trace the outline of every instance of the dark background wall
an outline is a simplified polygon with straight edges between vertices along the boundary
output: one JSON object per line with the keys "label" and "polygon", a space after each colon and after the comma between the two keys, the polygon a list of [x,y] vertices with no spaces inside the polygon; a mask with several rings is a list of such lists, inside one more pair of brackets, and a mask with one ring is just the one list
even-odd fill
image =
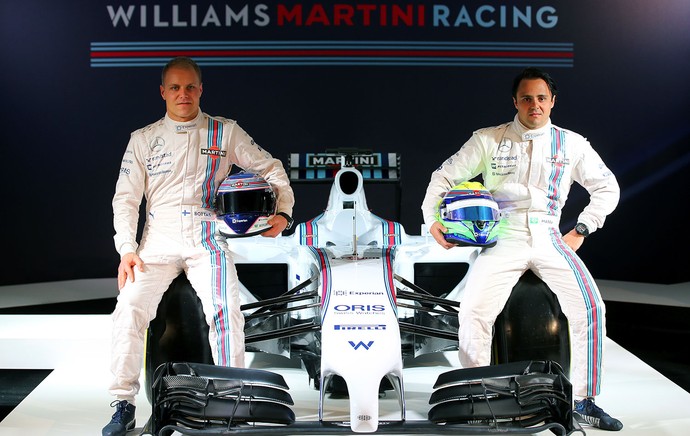
{"label": "dark background wall", "polygon": [[[344,42],[361,51],[305,54],[275,50],[269,63],[267,53],[194,53],[204,71],[203,111],[236,119],[263,146],[286,163],[290,152],[316,152],[335,147],[356,147],[401,154],[402,198],[399,209],[369,196],[369,206],[377,215],[399,219],[410,234],[418,234],[422,220],[419,208],[430,173],[461,146],[475,129],[512,120],[511,78],[526,65],[542,66],[557,79],[561,92],[552,115],[554,123],[586,135],[618,177],[622,188],[622,201],[603,229],[588,240],[580,252],[596,278],[661,283],[688,282],[687,190],[690,185],[690,4],[687,0],[527,1],[338,1],[343,9],[366,3],[375,7],[367,24],[362,13],[354,14],[352,24],[335,22],[333,2],[226,0],[179,4],[177,16],[168,2],[5,0],[0,4],[0,75],[3,129],[0,138],[0,178],[4,194],[0,230],[5,254],[0,285],[114,276],[118,260],[113,248],[111,199],[122,155],[131,131],[162,117],[165,106],[159,95],[160,69],[169,56],[184,49],[180,42],[281,43],[303,51],[305,43]],[[130,56],[121,49],[110,49],[111,64],[104,64],[96,48],[106,43],[130,43],[169,42],[169,50],[153,49],[145,56]],[[300,189],[294,214],[299,222],[310,218],[312,209],[326,207],[326,197]],[[571,226],[587,199],[582,190],[575,189],[564,212],[563,227]],[[437,43],[493,43],[487,49],[429,51]],[[421,44],[393,53],[389,48],[363,54],[364,42]],[[247,5],[248,25],[225,25],[226,6],[237,12]],[[394,23],[390,10],[414,6],[414,23]],[[134,12],[127,27],[121,17],[115,26],[108,9]],[[514,5],[532,18],[530,24],[512,25]],[[434,26],[434,11],[449,11],[448,26]],[[282,13],[301,9],[302,24]],[[220,19],[201,25],[212,7]],[[129,57],[137,60],[137,66],[124,65]],[[508,12],[503,28],[500,8]],[[141,27],[143,5],[146,26]]]}

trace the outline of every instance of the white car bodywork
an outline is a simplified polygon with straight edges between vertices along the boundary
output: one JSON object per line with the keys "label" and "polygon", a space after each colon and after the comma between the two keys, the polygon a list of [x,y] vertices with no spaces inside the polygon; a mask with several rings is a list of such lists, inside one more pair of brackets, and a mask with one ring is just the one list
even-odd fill
{"label": "white car bodywork", "polygon": [[[400,319],[414,319],[414,306],[404,305],[398,308],[396,287],[406,288],[397,278],[413,282],[415,263],[472,263],[480,249],[475,247],[457,247],[446,251],[427,234],[415,236],[407,234],[401,225],[374,215],[367,206],[362,175],[356,168],[343,165],[335,176],[326,209],[322,214],[307,222],[298,224],[293,235],[274,238],[253,237],[234,239],[229,244],[235,263],[287,264],[288,289],[305,286],[297,293],[311,291],[318,304],[304,305],[298,302],[288,303],[296,310],[289,316],[317,325],[320,335],[311,333],[301,338],[306,342],[319,341],[320,365],[318,384],[320,388],[319,419],[323,419],[325,393],[331,376],[340,376],[346,381],[350,402],[350,427],[353,432],[376,432],[379,421],[379,388],[382,378],[387,377],[399,396],[401,420],[405,420],[403,365]],[[453,290],[443,298],[460,302],[464,281],[461,277]],[[249,289],[243,288],[241,300],[244,307],[259,302]],[[256,348],[272,352],[291,352],[284,349],[275,349],[275,344],[264,349],[259,343]]]}

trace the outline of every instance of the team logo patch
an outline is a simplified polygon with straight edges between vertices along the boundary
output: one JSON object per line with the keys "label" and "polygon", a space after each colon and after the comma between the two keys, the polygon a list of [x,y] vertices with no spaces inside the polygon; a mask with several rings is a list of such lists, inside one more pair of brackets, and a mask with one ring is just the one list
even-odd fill
{"label": "team logo patch", "polygon": [[570,163],[568,158],[559,157],[558,155],[555,155],[551,157],[546,157],[546,162],[551,164],[560,165],[569,165]]}
{"label": "team logo patch", "polygon": [[152,151],[156,151],[161,148],[165,146],[165,141],[162,137],[157,137],[153,139],[153,140],[149,145],[150,150]]}
{"label": "team logo patch", "polygon": [[227,153],[225,150],[221,150],[217,148],[212,148],[208,149],[200,149],[201,155],[207,155],[213,157],[225,157]]}

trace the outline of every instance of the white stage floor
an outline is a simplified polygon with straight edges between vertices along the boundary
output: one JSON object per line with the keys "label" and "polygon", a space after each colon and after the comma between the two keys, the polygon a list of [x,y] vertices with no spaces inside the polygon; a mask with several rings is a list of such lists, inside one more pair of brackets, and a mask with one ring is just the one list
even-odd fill
{"label": "white stage floor", "polygon": [[[49,376],[18,405],[0,424],[0,436],[97,436],[113,414],[107,389],[110,380],[109,363],[111,322],[109,315],[0,315],[0,369],[53,369]],[[625,424],[619,435],[655,436],[690,434],[690,394],[608,338],[606,370],[602,394],[597,399],[597,403]],[[459,367],[455,352],[423,356],[405,364],[404,374],[407,420],[425,420],[429,409],[428,401],[432,386],[438,374]],[[272,370],[284,376],[295,401],[294,410],[298,420],[318,420],[318,392],[309,385],[308,376],[297,361],[264,354],[248,353],[249,367]],[[90,289],[90,293],[77,292],[73,298],[56,291],[55,283],[32,287],[32,304],[43,304],[58,301],[77,301],[90,294],[90,298],[107,298],[93,289],[105,289],[102,294],[113,293],[112,280],[98,282],[82,281],[63,283],[62,287],[71,289],[84,285]],[[638,302],[640,293],[633,283],[607,282],[601,286],[605,299]],[[346,399],[338,400],[326,398],[324,420],[349,420],[349,405]],[[0,306],[22,306],[22,301],[29,294],[24,285],[0,287],[3,302]],[[671,287],[646,294],[658,297],[664,292],[670,299],[659,304],[688,306],[688,293]],[[397,399],[391,391],[387,397],[380,400],[381,419],[398,420],[400,415]],[[137,429],[128,435],[138,435],[150,414],[150,406],[143,391],[137,401]],[[610,433],[584,426],[587,435]]]}

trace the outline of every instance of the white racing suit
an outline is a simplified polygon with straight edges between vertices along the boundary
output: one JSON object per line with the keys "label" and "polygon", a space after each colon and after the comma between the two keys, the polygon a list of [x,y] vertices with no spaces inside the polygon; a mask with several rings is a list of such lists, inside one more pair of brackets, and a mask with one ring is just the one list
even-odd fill
{"label": "white racing suit", "polygon": [[460,307],[459,322],[460,361],[463,367],[490,365],[493,323],[505,305],[516,282],[527,268],[533,270],[554,292],[569,322],[572,354],[571,377],[574,396],[595,396],[600,390],[605,329],[605,307],[596,284],[580,258],[563,242],[559,226],[559,219],[573,180],[583,186],[590,195],[590,202],[577,218],[592,232],[603,226],[605,217],[615,209],[619,199],[619,186],[614,176],[585,138],[573,132],[549,124],[537,130],[527,130],[515,116],[514,122],[476,131],[463,147],[433,173],[422,206],[425,222],[429,227],[433,224],[438,202],[452,186],[480,175],[506,217],[497,244],[491,248],[484,248],[470,269]]}
{"label": "white racing suit", "polygon": [[[123,158],[113,203],[116,251],[121,255],[136,251],[144,263],[144,272],[134,267],[135,281],[130,281],[120,290],[113,316],[112,351],[111,369],[114,376],[110,391],[115,397],[133,402],[139,388],[139,379],[144,357],[144,336],[149,323],[155,316],[161,298],[173,279],[184,271],[200,299],[210,328],[209,341],[214,362],[218,365],[244,367],[244,319],[239,307],[239,286],[236,271],[223,237],[217,235],[213,202],[217,188],[229,173],[234,164],[246,170],[260,174],[271,184],[277,196],[277,211],[292,214],[294,196],[282,163],[258,146],[235,121],[210,116],[200,111],[193,121],[182,123],[174,121],[167,116],[148,126],[133,132]],[[146,219],[140,246],[136,242],[141,197],[146,197]]]}

